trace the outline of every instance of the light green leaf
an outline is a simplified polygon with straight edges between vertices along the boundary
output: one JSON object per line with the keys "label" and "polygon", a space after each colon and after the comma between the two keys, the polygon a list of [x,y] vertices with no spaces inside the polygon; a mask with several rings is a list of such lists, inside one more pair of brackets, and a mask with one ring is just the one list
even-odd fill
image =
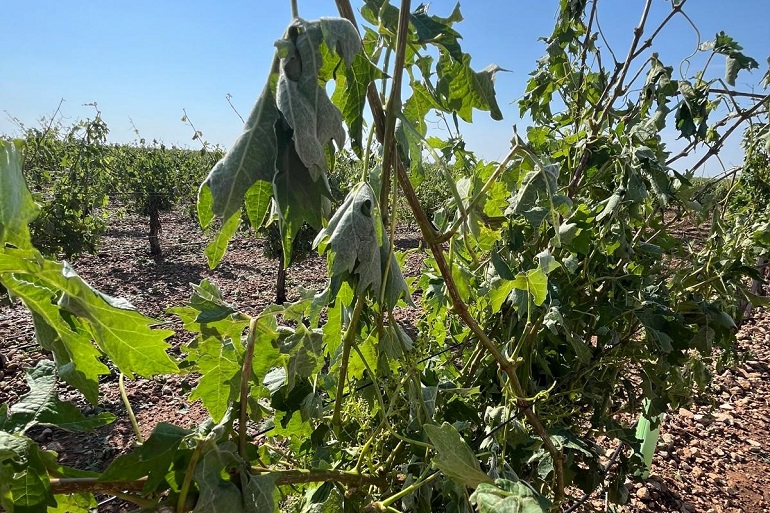
{"label": "light green leaf", "polygon": [[218,265],[225,254],[230,240],[237,230],[241,220],[241,212],[237,211],[231,215],[229,219],[223,223],[221,228],[217,231],[214,237],[206,247],[204,252],[210,269],[214,269]]}
{"label": "light green leaf", "polygon": [[513,288],[528,292],[532,297],[534,303],[537,307],[543,304],[547,296],[547,289],[548,277],[540,267],[518,274],[513,282]]}
{"label": "light green leaf", "polygon": [[423,426],[425,432],[436,449],[438,454],[432,459],[432,464],[452,480],[464,486],[474,488],[484,483],[492,483],[492,479],[480,469],[480,465],[474,453],[461,437],[459,433],[451,424],[444,422],[440,427],[429,424]]}
{"label": "light green leaf", "polygon": [[57,507],[48,507],[47,513],[90,513],[97,509],[97,501],[92,493],[82,492],[81,493],[63,494],[58,494],[56,497]]}
{"label": "light green leaf", "polygon": [[272,197],[273,188],[271,183],[261,180],[257,180],[247,191],[245,197],[245,207],[248,219],[251,226],[255,231],[260,227],[264,221],[268,211]]}
{"label": "light green leaf", "polygon": [[79,409],[69,402],[62,401],[58,398],[56,376],[54,363],[49,360],[42,360],[32,369],[28,370],[26,378],[30,391],[9,408],[9,418],[3,428],[13,432],[22,433],[37,425],[55,426],[68,431],[89,431],[114,422],[115,416],[106,412],[91,417],[87,417],[81,413]]}
{"label": "light green leaf", "polygon": [[472,122],[472,112],[474,108],[484,111],[490,111],[492,119],[501,120],[502,115],[496,100],[494,86],[494,76],[502,68],[492,64],[480,72],[474,72],[470,66],[471,56],[464,53],[461,61],[452,59],[447,52],[442,51],[437,66],[437,70],[439,77],[436,87],[436,91],[442,98],[447,110],[455,111],[465,122]]}
{"label": "light green leaf", "polygon": [[14,275],[8,274],[3,278],[3,282],[16,297],[20,298],[32,313],[36,338],[41,347],[52,352],[61,378],[84,394],[90,403],[96,405],[98,401],[98,376],[109,374],[109,369],[98,359],[103,355],[91,342],[91,337],[78,319],[61,311],[55,303],[56,291],[46,287],[44,283],[27,275],[18,274]]}
{"label": "light green leaf", "polygon": [[502,479],[496,479],[495,484],[481,483],[470,497],[471,503],[476,505],[479,513],[548,513],[550,506],[547,500],[535,493],[532,489],[521,482],[515,482]]}
{"label": "light green leaf", "polygon": [[232,401],[236,400],[239,391],[241,376],[241,363],[232,340],[223,340],[212,337],[206,339],[195,348],[191,348],[188,360],[195,361],[197,371],[201,373],[201,377],[196,387],[191,394],[190,400],[201,399],[212,418],[214,422],[219,422],[225,415]]}
{"label": "light green leaf", "polygon": [[148,439],[140,446],[129,453],[118,457],[112,462],[99,478],[105,481],[129,481],[136,480],[144,476],[149,476],[143,488],[143,494],[150,494],[161,488],[166,476],[174,461],[176,453],[181,442],[193,432],[168,423],[159,423],[155,428]]}
{"label": "light green leaf", "polygon": [[20,248],[31,248],[29,229],[28,225],[38,216],[39,209],[28,189],[23,177],[22,172],[21,143],[7,142],[0,140],[0,249],[7,243]]}
{"label": "light green leaf", "polygon": [[348,132],[351,138],[351,144],[354,150],[360,151],[362,146],[362,136],[364,120],[363,109],[369,83],[382,77],[382,72],[371,63],[364,54],[360,53],[356,55],[350,67],[345,70],[344,75],[338,71],[335,88],[331,101],[339,108],[348,127]]}

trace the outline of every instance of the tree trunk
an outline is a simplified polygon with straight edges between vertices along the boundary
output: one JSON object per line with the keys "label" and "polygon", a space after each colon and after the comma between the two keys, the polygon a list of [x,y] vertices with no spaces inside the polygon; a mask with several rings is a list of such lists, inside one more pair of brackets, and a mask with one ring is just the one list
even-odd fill
{"label": "tree trunk", "polygon": [[156,262],[162,261],[162,251],[159,239],[159,235],[161,230],[160,215],[158,205],[158,201],[154,198],[150,197],[149,208],[150,227],[149,236],[150,252],[153,256]]}

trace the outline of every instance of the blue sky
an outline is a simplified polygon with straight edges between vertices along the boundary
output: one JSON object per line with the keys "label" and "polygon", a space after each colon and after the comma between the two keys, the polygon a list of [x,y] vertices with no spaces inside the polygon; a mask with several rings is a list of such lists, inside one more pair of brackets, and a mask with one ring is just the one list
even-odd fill
{"label": "blue sky", "polygon": [[[242,124],[225,99],[229,93],[236,109],[245,117],[262,88],[273,54],[273,41],[281,36],[290,19],[289,1],[115,0],[111,1],[27,0],[5,10],[0,81],[0,134],[18,134],[13,118],[34,127],[41,116],[51,116],[63,97],[61,112],[65,124],[94,114],[93,108],[82,104],[96,102],[111,131],[110,141],[125,142],[135,139],[133,124],[145,139],[192,147],[192,129],[180,121],[184,109],[207,141],[227,147],[236,139]],[[497,75],[496,89],[505,120],[494,123],[486,113],[474,113],[474,124],[463,131],[469,147],[486,159],[500,159],[507,151],[514,122],[522,133],[527,121],[519,119],[516,101],[523,93],[528,75],[545,49],[538,37],[550,34],[559,0],[467,0],[460,4],[465,20],[456,27],[463,36],[462,49],[473,56],[472,65],[479,70],[492,62],[512,72]],[[730,3],[713,0],[689,0],[685,10],[701,31],[701,40],[710,40],[722,29],[744,46],[744,52],[760,62],[760,70],[738,76],[738,87],[748,88],[757,83],[767,68],[766,59],[770,53],[770,11],[767,0],[738,0]],[[600,25],[618,56],[625,54],[644,2],[640,0],[600,0]],[[657,48],[664,63],[675,66],[697,48],[698,37],[682,17],[677,19],[661,37]],[[300,15],[308,19],[336,14],[333,0],[299,0]],[[649,27],[668,13],[670,1],[654,0]],[[438,0],[431,3],[430,13],[448,16],[456,1]],[[734,143],[723,152],[725,164],[740,164],[740,152]],[[721,60],[711,67],[720,76],[725,66]]]}

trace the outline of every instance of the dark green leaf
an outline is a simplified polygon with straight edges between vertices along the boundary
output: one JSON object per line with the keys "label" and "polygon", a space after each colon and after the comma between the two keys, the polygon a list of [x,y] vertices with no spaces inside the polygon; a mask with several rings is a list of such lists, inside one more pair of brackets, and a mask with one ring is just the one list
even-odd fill
{"label": "dark green leaf", "polygon": [[27,371],[27,381],[30,391],[10,407],[9,411],[10,415],[3,428],[18,433],[23,433],[35,425],[42,425],[55,426],[68,431],[89,431],[108,424],[115,421],[115,416],[109,413],[102,413],[96,416],[86,417],[72,403],[63,401],[58,398],[55,368],[54,362],[48,360],[40,360],[34,368]]}
{"label": "dark green leaf", "polygon": [[148,494],[159,490],[173,462],[179,446],[183,439],[192,433],[191,431],[166,423],[159,423],[155,428],[150,436],[142,445],[125,455],[120,456],[113,461],[99,478],[105,481],[120,480],[131,481],[148,475],[148,480],[144,486],[143,493]]}

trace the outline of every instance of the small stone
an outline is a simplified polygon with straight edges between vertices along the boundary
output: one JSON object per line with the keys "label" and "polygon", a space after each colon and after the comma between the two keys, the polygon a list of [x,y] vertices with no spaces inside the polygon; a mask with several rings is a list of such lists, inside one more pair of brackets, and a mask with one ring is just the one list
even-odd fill
{"label": "small stone", "polygon": [[734,410],[734,408],[731,404],[727,403],[724,403],[720,405],[719,408],[723,410],[730,411]]}
{"label": "small stone", "polygon": [[650,494],[648,488],[644,486],[642,486],[637,490],[636,494],[637,498],[641,499],[642,500],[649,500],[650,498]]}
{"label": "small stone", "polygon": [[688,472],[692,470],[692,467],[686,462],[681,462],[679,466],[680,469],[685,471]]}
{"label": "small stone", "polygon": [[758,442],[754,440],[750,439],[746,439],[747,442],[750,446],[758,448],[761,448],[761,444]]}
{"label": "small stone", "polygon": [[700,454],[700,450],[696,447],[692,447],[689,452],[691,457],[695,457],[699,455]]}
{"label": "small stone", "polygon": [[694,415],[691,411],[685,408],[680,408],[678,413],[680,417],[692,419]]}
{"label": "small stone", "polygon": [[53,441],[48,444],[47,445],[47,449],[59,453],[61,453],[65,451],[65,447],[60,442],[56,441]]}
{"label": "small stone", "polygon": [[43,440],[47,440],[51,438],[53,433],[51,429],[49,428],[45,428],[41,433],[41,435],[40,435]]}

